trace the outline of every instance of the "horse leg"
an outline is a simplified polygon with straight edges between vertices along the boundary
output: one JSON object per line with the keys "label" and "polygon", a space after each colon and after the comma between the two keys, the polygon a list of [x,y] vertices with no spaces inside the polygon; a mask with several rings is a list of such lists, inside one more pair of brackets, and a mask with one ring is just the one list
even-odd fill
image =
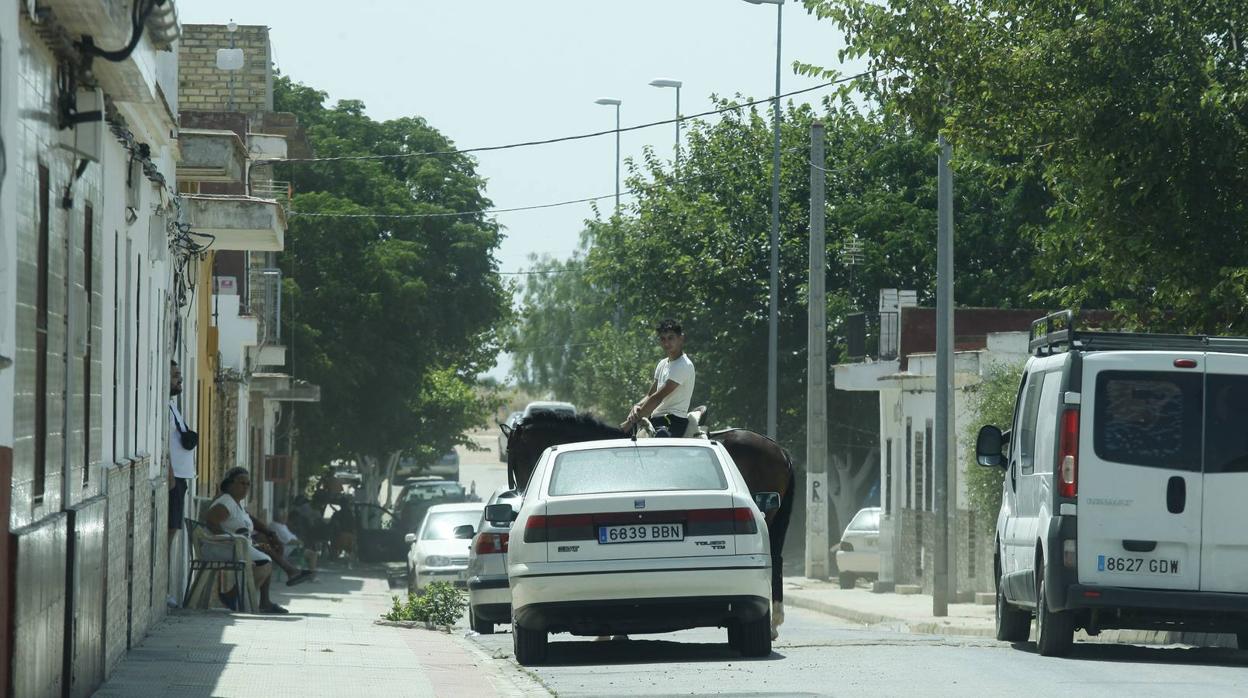
{"label": "horse leg", "polygon": [[773,640],[778,637],[778,626],[784,622],[783,590],[783,548],[791,518],[795,493],[795,475],[790,461],[787,488],[781,500],[781,504],[769,529],[769,533],[772,561],[772,612],[771,619]]}

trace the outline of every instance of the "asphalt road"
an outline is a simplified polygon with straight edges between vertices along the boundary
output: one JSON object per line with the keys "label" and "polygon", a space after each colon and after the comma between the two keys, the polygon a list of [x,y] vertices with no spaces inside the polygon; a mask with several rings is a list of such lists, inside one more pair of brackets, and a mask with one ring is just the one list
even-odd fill
{"label": "asphalt road", "polygon": [[[559,696],[697,695],[702,694],[803,696],[958,696],[977,695],[1068,696],[1242,696],[1248,694],[1248,652],[1214,649],[1079,644],[1069,659],[1041,658],[1030,643],[1011,645],[988,640],[899,633],[848,624],[826,615],[790,608],[771,658],[745,660],[727,647],[724,630],[701,629],[663,635],[638,636],[626,641],[599,642],[565,635],[553,636],[548,664],[527,670],[548,689]],[[510,633],[468,635],[497,662],[512,662]]]}

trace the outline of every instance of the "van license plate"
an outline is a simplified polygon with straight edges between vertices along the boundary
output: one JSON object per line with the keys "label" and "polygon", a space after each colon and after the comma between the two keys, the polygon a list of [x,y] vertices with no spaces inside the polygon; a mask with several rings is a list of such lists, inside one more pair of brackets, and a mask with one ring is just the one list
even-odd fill
{"label": "van license plate", "polygon": [[1169,559],[1148,559],[1144,558],[1098,555],[1098,571],[1119,573],[1134,574],[1180,575],[1180,561]]}
{"label": "van license plate", "polygon": [[601,526],[598,530],[598,539],[600,544],[617,543],[683,541],[683,523],[667,523],[665,524],[640,524]]}

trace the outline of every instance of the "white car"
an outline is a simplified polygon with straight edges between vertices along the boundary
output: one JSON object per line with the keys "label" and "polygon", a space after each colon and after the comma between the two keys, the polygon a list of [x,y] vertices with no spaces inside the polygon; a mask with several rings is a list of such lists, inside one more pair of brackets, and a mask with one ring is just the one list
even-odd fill
{"label": "white car", "polygon": [[505,520],[491,521],[483,517],[473,540],[469,556],[467,585],[469,597],[469,610],[470,628],[481,634],[493,634],[495,624],[511,624],[511,600],[506,565],[511,525],[511,521],[520,505],[522,495],[514,490],[500,489],[490,499],[487,506],[500,503],[510,505],[511,512]]}
{"label": "white car", "polygon": [[881,509],[877,507],[860,509],[847,526],[843,534],[836,555],[839,585],[843,589],[853,588],[858,578],[878,579],[880,565],[879,544],[879,526]]}
{"label": "white car", "polygon": [[[696,627],[726,627],[729,644],[746,656],[768,656],[771,651],[771,561],[766,524],[756,500],[767,510],[779,505],[778,493],[760,493],[753,498],[729,455],[719,443],[701,439],[623,439],[556,446],[546,450],[537,463],[512,530],[508,555],[515,657],[521,665],[544,662],[549,633],[595,636],[614,634],[667,632]],[[510,517],[507,504],[495,504],[484,518],[497,521]]]}
{"label": "white car", "polygon": [[450,582],[458,587],[466,587],[469,547],[485,504],[477,503],[443,504],[430,507],[422,522],[418,533],[409,533],[404,537],[409,546],[407,561],[409,591],[422,594],[429,584],[439,581]]}

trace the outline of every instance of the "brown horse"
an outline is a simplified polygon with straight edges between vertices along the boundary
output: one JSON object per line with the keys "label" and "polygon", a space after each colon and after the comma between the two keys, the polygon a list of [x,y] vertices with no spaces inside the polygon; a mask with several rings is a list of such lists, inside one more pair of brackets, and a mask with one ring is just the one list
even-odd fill
{"label": "brown horse", "polygon": [[[793,508],[794,490],[794,470],[787,452],[774,441],[758,433],[742,429],[730,429],[711,433],[709,437],[721,443],[732,458],[751,492],[778,492],[782,498],[780,508],[766,515],[772,559],[773,638],[784,617],[782,587],[782,552]],[[587,441],[627,438],[631,435],[588,414],[571,415],[552,413],[536,413],[512,428],[500,425],[507,438],[507,464],[509,486],[519,490],[524,489],[541,454],[550,446]]]}

